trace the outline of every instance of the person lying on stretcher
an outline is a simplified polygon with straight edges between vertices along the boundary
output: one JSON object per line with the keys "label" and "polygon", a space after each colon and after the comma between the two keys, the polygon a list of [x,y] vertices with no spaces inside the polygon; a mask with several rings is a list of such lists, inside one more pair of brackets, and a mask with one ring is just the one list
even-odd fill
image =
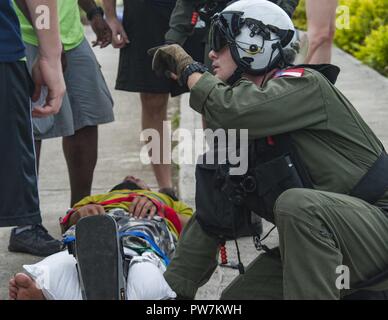
{"label": "person lying on stretcher", "polygon": [[[128,175],[124,181],[105,194],[92,195],[83,199],[70,209],[65,217],[60,219],[64,242],[68,248],[33,265],[23,265],[25,273],[18,273],[9,281],[9,298],[14,300],[31,299],[67,300],[94,299],[116,299],[109,295],[110,288],[104,288],[105,282],[113,276],[117,278],[115,267],[119,264],[127,286],[121,298],[132,299],[173,299],[175,295],[163,278],[163,274],[173,254],[180,233],[193,214],[193,209],[168,195],[153,191],[140,179]],[[108,262],[104,271],[104,261],[110,259],[110,252],[104,256],[104,250],[111,250],[105,244],[117,236],[119,246],[118,261]],[[117,231],[110,235],[108,228],[98,228],[98,216],[103,216],[103,223],[109,223],[107,216],[113,221]],[[92,241],[79,241],[86,237]],[[82,280],[87,283],[87,291]],[[77,234],[77,222],[80,229]],[[77,252],[74,257],[72,250]],[[106,292],[100,294],[101,290]]]}

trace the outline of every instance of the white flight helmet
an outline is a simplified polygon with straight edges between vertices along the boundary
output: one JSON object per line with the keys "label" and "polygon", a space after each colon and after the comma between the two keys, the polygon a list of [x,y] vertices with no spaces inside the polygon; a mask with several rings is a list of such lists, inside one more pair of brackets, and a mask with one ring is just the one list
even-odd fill
{"label": "white flight helmet", "polygon": [[209,43],[211,48],[216,51],[221,50],[225,45],[229,46],[233,58],[238,67],[234,75],[227,82],[233,82],[240,78],[242,73],[254,75],[262,75],[275,68],[279,67],[283,67],[289,64],[289,54],[285,55],[285,51],[293,46],[295,31],[294,25],[288,15],[278,6],[270,1],[262,0],[242,0],[234,2],[228,6],[221,12],[214,15],[212,19],[209,36]]}

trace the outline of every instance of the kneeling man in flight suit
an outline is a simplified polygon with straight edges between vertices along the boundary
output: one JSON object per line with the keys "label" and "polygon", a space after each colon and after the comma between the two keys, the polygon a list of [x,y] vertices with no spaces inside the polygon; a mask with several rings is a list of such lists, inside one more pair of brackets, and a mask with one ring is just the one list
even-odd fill
{"label": "kneeling man in flight suit", "polygon": [[[149,51],[154,54],[153,68],[159,75],[167,74],[191,89],[190,106],[206,118],[208,129],[249,129],[249,165],[246,175],[232,176],[227,164],[216,165],[213,171],[198,164],[196,171],[196,213],[185,229],[174,257],[164,276],[171,288],[182,298],[194,298],[198,288],[209,279],[216,266],[218,246],[222,240],[235,238],[244,233],[238,229],[249,221],[248,216],[251,211],[275,224],[279,234],[279,247],[259,256],[222,293],[221,299],[340,299],[366,290],[383,294],[388,288],[388,170],[388,161],[383,145],[352,105],[334,85],[340,68],[330,65],[291,66],[295,30],[291,20],[283,10],[269,1],[246,0],[235,2],[213,17],[209,38],[212,50],[209,54],[214,71],[214,76],[196,62],[178,45],[168,45]],[[350,278],[350,288],[346,290],[338,286],[338,267],[348,267]]]}

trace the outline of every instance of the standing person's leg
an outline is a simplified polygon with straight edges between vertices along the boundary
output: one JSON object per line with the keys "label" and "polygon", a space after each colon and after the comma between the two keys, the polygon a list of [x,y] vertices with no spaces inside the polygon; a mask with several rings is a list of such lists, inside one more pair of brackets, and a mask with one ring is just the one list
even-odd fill
{"label": "standing person's leg", "polygon": [[313,64],[330,63],[331,57],[332,44],[335,32],[335,27],[336,9],[338,0],[327,0],[323,1],[311,0],[306,0],[307,29],[309,46],[308,53],[304,63]]}
{"label": "standing person's leg", "polygon": [[98,126],[89,126],[78,130],[71,136],[63,137],[62,146],[68,169],[71,191],[71,197],[70,206],[72,206],[83,198],[90,195],[91,191],[94,171],[97,162],[98,152]]}
{"label": "standing person's leg", "polygon": [[[275,205],[275,219],[279,234],[279,244],[283,267],[283,290],[285,299],[338,299],[342,296],[353,293],[353,290],[340,290],[337,283],[341,273],[338,273],[338,267],[345,266],[349,268],[350,278],[350,289],[354,289],[356,285],[370,279],[388,268],[388,217],[378,208],[356,198],[341,194],[305,189],[292,189],[285,192],[280,196]],[[384,281],[366,289],[378,291],[388,289],[388,278]]]}
{"label": "standing person's leg", "polygon": [[[142,92],[140,95],[142,106],[142,130],[151,128],[156,129],[159,133],[161,142],[159,151],[160,157],[160,164],[154,163],[151,162],[156,179],[160,188],[172,188],[171,169],[171,164],[167,163],[163,163],[164,153],[172,152],[169,150],[164,150],[163,145],[164,139],[169,139],[169,136],[164,137],[163,132],[163,121],[167,121],[167,109],[169,94],[146,93]],[[172,133],[168,132],[169,135]]]}
{"label": "standing person's leg", "polygon": [[113,110],[113,101],[97,60],[86,39],[79,45],[66,53],[67,67],[65,74],[66,86],[72,113],[72,118],[74,129],[73,135],[63,137],[63,149],[68,168],[71,188],[71,206],[86,196],[90,195],[91,191],[94,171],[97,162],[98,152],[98,125],[114,121]]}
{"label": "standing person's leg", "polygon": [[32,83],[24,62],[17,62],[13,63],[0,63],[0,99],[3,103],[0,113],[1,125],[0,124],[1,149],[5,150],[0,168],[1,183],[0,188],[1,199],[0,203],[0,227],[7,226],[19,226],[12,229],[8,249],[14,252],[23,252],[41,256],[47,256],[60,250],[60,242],[51,237],[41,223],[41,217],[38,192],[34,145],[32,132],[30,96]]}
{"label": "standing person's leg", "polygon": [[41,217],[40,212],[35,160],[35,154],[32,133],[30,98],[31,89],[33,84],[29,76],[24,62],[15,62],[13,63],[0,63],[0,99],[1,103],[0,114],[0,119],[1,123],[0,128],[0,143],[3,154],[1,159],[0,172],[1,181],[0,188],[1,201],[0,202],[0,227],[29,225],[41,223]]}
{"label": "standing person's leg", "polygon": [[169,95],[176,96],[185,91],[183,87],[176,88],[175,82],[164,77],[157,77],[152,68],[152,58],[147,52],[150,48],[164,44],[164,36],[169,27],[169,19],[174,3],[163,5],[153,1],[133,0],[124,0],[124,7],[123,26],[127,34],[130,41],[128,45],[120,50],[120,56],[119,67],[116,84],[116,89],[132,92],[139,92],[142,106],[142,128],[146,129],[150,128],[155,129],[160,133],[160,140],[161,164],[151,162],[159,187],[163,192],[174,193],[171,174],[172,169],[169,163],[162,163],[163,159],[163,153],[167,154],[172,150],[164,150],[163,145],[163,139],[169,139],[163,135],[163,121],[167,119],[167,108]]}

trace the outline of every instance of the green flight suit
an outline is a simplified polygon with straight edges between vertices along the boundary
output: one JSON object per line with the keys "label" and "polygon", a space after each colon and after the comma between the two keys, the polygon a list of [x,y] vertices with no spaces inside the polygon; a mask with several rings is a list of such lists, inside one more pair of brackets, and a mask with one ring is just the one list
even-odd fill
{"label": "green flight suit", "polygon": [[[215,129],[220,128],[248,129],[250,138],[254,139],[289,132],[312,179],[314,189],[289,189],[278,198],[274,208],[275,223],[279,233],[279,254],[263,254],[249,265],[245,275],[238,276],[223,292],[222,299],[337,299],[352,292],[353,287],[388,269],[388,215],[378,207],[388,208],[388,197],[387,192],[377,203],[379,207],[371,205],[359,199],[347,195],[383,151],[383,146],[349,101],[319,72],[306,68],[302,77],[282,77],[270,79],[262,88],[243,78],[233,86],[229,86],[210,74],[206,72],[191,90],[190,106],[203,115],[209,128]],[[165,274],[166,280],[178,295],[193,299],[199,286],[206,282],[216,265],[218,243],[203,231],[194,217],[180,239],[176,254]],[[341,290],[336,287],[337,268],[342,265],[348,266],[350,273],[350,290]],[[377,290],[388,290],[388,279],[366,289]]]}

